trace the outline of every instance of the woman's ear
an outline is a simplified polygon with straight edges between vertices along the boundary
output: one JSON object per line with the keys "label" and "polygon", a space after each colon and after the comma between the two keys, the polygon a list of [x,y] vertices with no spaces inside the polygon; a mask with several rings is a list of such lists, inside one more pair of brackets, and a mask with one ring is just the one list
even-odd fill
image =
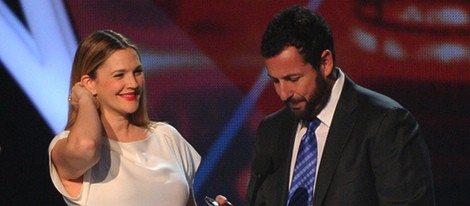
{"label": "woman's ear", "polygon": [[324,50],[321,55],[321,61],[320,68],[325,77],[327,77],[331,75],[334,70],[334,65],[332,53],[331,51],[327,49],[328,50]]}
{"label": "woman's ear", "polygon": [[80,80],[81,84],[91,93],[94,95],[96,95],[97,94],[96,89],[96,83],[94,79],[93,79],[88,75],[83,75]]}

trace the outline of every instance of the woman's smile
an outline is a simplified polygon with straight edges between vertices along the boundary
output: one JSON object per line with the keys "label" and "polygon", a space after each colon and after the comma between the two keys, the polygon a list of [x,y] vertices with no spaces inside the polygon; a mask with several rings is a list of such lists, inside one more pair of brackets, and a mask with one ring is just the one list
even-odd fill
{"label": "woman's smile", "polygon": [[124,93],[117,95],[119,96],[125,100],[130,101],[136,101],[138,98],[140,96],[135,93],[137,92],[130,92],[128,93]]}

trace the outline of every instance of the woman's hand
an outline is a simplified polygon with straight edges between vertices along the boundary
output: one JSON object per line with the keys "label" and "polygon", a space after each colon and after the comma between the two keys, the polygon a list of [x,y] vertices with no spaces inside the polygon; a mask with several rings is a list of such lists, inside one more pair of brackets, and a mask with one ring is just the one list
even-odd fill
{"label": "woman's hand", "polygon": [[79,108],[79,104],[82,100],[84,102],[88,101],[92,101],[95,104],[96,108],[99,108],[99,103],[97,100],[96,96],[95,96],[89,91],[85,88],[81,82],[78,82],[72,87],[70,96],[69,97],[69,101],[72,106],[73,109],[76,110]]}

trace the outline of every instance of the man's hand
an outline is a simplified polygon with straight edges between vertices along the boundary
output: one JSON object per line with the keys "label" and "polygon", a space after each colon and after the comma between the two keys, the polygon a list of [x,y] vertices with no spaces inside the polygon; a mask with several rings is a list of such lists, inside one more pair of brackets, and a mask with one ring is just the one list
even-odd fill
{"label": "man's hand", "polygon": [[215,200],[219,205],[220,206],[233,206],[232,203],[229,202],[225,196],[221,195],[217,195],[215,199]]}

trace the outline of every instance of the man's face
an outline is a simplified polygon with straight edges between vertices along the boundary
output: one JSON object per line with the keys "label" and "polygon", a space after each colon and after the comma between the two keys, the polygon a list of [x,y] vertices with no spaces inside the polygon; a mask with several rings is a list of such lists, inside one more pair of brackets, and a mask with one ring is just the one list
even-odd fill
{"label": "man's face", "polygon": [[313,68],[311,64],[305,62],[298,49],[292,46],[289,46],[278,55],[267,59],[265,61],[267,67],[268,73],[274,84],[275,89],[280,98],[298,119],[307,119],[315,116],[323,109],[329,99],[331,88],[328,84],[324,75]]}

